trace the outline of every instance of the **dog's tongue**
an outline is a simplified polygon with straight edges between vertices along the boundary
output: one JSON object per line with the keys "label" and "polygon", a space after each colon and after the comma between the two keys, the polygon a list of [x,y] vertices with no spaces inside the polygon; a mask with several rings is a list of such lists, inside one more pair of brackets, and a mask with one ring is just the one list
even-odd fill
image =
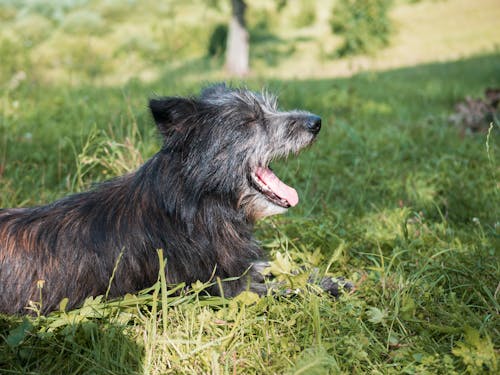
{"label": "dog's tongue", "polygon": [[296,190],[282,182],[269,168],[265,168],[259,167],[256,172],[256,174],[276,196],[285,200],[292,206],[296,206],[299,200]]}

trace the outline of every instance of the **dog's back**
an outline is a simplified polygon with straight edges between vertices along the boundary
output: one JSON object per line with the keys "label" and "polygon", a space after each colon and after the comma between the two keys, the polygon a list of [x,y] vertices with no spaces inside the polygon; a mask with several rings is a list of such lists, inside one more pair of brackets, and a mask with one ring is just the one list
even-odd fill
{"label": "dog's back", "polygon": [[[70,297],[68,308],[78,305],[84,298],[105,293],[118,255],[131,242],[129,233],[134,230],[124,209],[130,206],[129,198],[120,195],[120,191],[112,184],[103,185],[95,191],[74,195],[46,206],[24,209],[13,209],[0,211],[0,311],[11,313],[23,311],[29,301],[34,301],[43,313],[55,309],[63,297]],[[125,267],[119,267],[116,277],[120,282],[111,284],[110,295],[114,296],[144,288],[154,282],[157,272],[157,262],[153,256],[144,259],[131,257],[128,250],[122,260],[129,268],[134,266],[131,260],[142,263],[134,265],[142,272],[132,272],[125,274]],[[134,245],[129,249],[137,249],[141,247],[139,237],[134,237]]]}

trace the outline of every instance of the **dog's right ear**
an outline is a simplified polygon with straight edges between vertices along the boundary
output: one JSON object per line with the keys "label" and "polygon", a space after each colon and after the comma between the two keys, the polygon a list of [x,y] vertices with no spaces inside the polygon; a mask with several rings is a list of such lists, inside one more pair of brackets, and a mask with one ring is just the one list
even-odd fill
{"label": "dog's right ear", "polygon": [[175,97],[165,97],[163,98],[150,99],[149,103],[149,107],[160,132],[165,135],[168,133],[169,128],[177,124],[180,124],[197,112],[195,100],[187,98]]}

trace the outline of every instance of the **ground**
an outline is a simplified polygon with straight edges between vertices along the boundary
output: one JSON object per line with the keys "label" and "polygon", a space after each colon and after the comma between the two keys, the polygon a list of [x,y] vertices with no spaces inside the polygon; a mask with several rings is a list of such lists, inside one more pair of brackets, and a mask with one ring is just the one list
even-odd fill
{"label": "ground", "polygon": [[[177,296],[161,280],[149,291],[117,301],[91,300],[80,310],[30,318],[0,316],[0,373],[305,373],[443,373],[494,373],[498,370],[499,250],[498,119],[486,133],[470,134],[449,121],[456,104],[468,96],[482,98],[487,87],[500,87],[499,40],[493,26],[500,10],[493,0],[398,2],[393,11],[399,30],[390,46],[375,56],[336,60],[328,56],[337,42],[325,25],[327,12],[318,11],[318,25],[298,28],[270,13],[268,31],[255,42],[253,59],[254,75],[244,82],[256,91],[264,86],[279,95],[282,108],[303,108],[323,116],[323,128],[315,145],[299,156],[273,165],[280,177],[299,191],[301,202],[286,215],[260,222],[256,235],[273,259],[273,274],[303,291],[293,296],[260,298],[247,293],[231,301],[203,296],[203,285],[194,285],[191,292]],[[201,18],[211,25],[223,19],[226,9],[201,8],[194,3],[170,8],[169,2],[70,1],[58,11],[51,1],[25,2],[22,13],[11,0],[0,5],[0,57],[0,207],[25,206],[45,203],[136,167],[159,148],[159,140],[147,109],[147,98],[155,94],[178,95],[196,93],[206,80],[226,79],[219,60],[204,58],[203,30],[195,28]],[[357,291],[335,300],[317,291],[304,289],[304,273],[316,268],[332,276],[346,276],[357,284]],[[255,22],[272,11],[257,9],[249,14]],[[58,12],[81,12],[79,17],[57,19]],[[88,34],[90,22],[98,33]]]}

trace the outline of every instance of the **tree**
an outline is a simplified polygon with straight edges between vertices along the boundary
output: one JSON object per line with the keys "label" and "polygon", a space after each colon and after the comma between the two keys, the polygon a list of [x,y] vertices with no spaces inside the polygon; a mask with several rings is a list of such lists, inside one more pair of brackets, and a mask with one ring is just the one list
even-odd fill
{"label": "tree", "polygon": [[246,26],[245,17],[246,5],[244,0],[231,0],[232,12],[232,16],[229,25],[226,52],[226,68],[230,74],[242,77],[248,74],[249,70],[249,34]]}

